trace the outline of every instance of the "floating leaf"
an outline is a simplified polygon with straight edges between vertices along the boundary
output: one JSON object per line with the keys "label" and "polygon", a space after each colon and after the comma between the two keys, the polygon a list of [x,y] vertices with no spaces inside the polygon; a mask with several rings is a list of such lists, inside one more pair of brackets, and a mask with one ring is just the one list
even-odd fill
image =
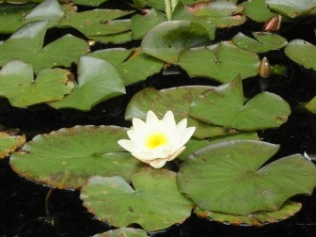
{"label": "floating leaf", "polygon": [[98,6],[105,2],[109,1],[107,0],[71,0],[76,4],[80,5],[93,6]]}
{"label": "floating leaf", "polygon": [[316,95],[312,100],[308,102],[305,106],[308,110],[315,114],[316,114]]}
{"label": "floating leaf", "polygon": [[27,138],[23,135],[11,135],[8,133],[4,131],[0,131],[0,159],[4,158],[23,144],[25,143],[26,139]]}
{"label": "floating leaf", "polygon": [[229,128],[235,128],[241,130],[254,130],[278,127],[285,122],[286,122],[291,111],[287,102],[277,95],[267,92],[263,92],[250,99],[245,105],[244,102],[242,84],[240,79],[237,79],[232,82],[221,86],[211,91],[206,92],[200,96],[195,97],[190,107],[189,115],[193,117],[208,123],[219,125]]}
{"label": "floating leaf", "polygon": [[238,47],[252,52],[261,53],[267,52],[271,50],[276,50],[286,46],[288,42],[285,38],[276,34],[272,34],[267,32],[254,32],[253,35],[255,39],[252,38],[247,36],[240,32],[241,33],[239,33],[233,37],[232,42]]}
{"label": "floating leaf", "polygon": [[141,225],[145,231],[155,231],[167,228],[176,223],[182,223],[186,218],[190,216],[192,207],[192,203],[183,196],[178,190],[176,180],[176,173],[163,169],[144,168],[139,172],[132,176],[132,182],[134,189],[125,181],[120,177],[116,177],[108,178],[96,176],[91,178],[88,183],[82,189],[81,198],[89,211],[94,213],[98,219],[109,222],[112,225],[119,227],[124,227],[134,223]]}
{"label": "floating leaf", "polygon": [[285,49],[285,53],[290,59],[299,64],[302,65],[307,68],[310,69],[316,70],[316,47],[312,44],[306,41],[300,39],[296,39],[291,41]]}
{"label": "floating leaf", "polygon": [[88,46],[85,41],[70,35],[66,35],[56,40],[42,48],[47,27],[47,21],[40,21],[35,23],[31,23],[22,28],[12,35],[9,39],[4,42],[0,42],[0,64],[1,66],[14,59],[19,59],[32,65],[34,71],[38,73],[41,69],[48,68],[55,66],[62,66],[69,67],[73,62],[77,62],[80,55],[88,52]]}
{"label": "floating leaf", "polygon": [[188,21],[167,21],[156,26],[151,30],[147,33],[142,42],[141,47],[145,53],[162,60],[171,63],[177,63],[180,54],[186,49],[190,48],[194,46],[201,45],[208,43],[209,39],[207,30],[199,24]]}
{"label": "floating leaf", "polygon": [[21,107],[25,107],[40,103],[61,100],[64,96],[72,91],[74,85],[71,79],[71,74],[69,71],[61,69],[45,69],[40,71],[35,81],[34,78],[32,66],[24,63],[18,60],[15,60],[5,65],[0,72],[0,95],[7,98],[12,106]]}
{"label": "floating leaf", "polygon": [[99,234],[97,234],[91,237],[148,237],[147,233],[143,230],[142,229],[128,228],[118,228],[120,229],[110,230],[109,231]]}
{"label": "floating leaf", "polygon": [[285,219],[289,218],[301,210],[302,205],[299,203],[289,201],[282,205],[280,210],[269,212],[259,212],[252,214],[244,216],[238,215],[231,215],[222,213],[212,212],[206,212],[196,208],[195,213],[202,218],[208,218],[215,221],[222,222],[227,222],[234,225],[247,225],[260,227],[265,224],[270,223],[275,223]]}
{"label": "floating leaf", "polygon": [[316,184],[316,169],[314,164],[299,154],[292,155],[278,160],[268,165],[261,167],[278,151],[279,146],[259,141],[230,141],[228,142],[218,143],[197,151],[191,159],[186,161],[180,168],[178,175],[178,182],[180,190],[193,200],[196,205],[203,210],[207,211],[246,216],[260,211],[278,211],[284,203],[291,197],[298,194],[311,194]]}
{"label": "floating leaf", "polygon": [[147,88],[135,94],[129,103],[127,107],[125,115],[125,119],[130,120],[135,117],[145,120],[148,109],[153,111],[161,118],[170,109],[173,113],[177,122],[184,118],[188,118],[188,126],[192,126],[196,127],[196,131],[194,134],[195,137],[201,138],[224,135],[232,133],[236,133],[236,131],[230,131],[220,127],[204,123],[197,120],[189,117],[188,113],[190,104],[196,95],[205,93],[207,91],[214,90],[216,87],[206,86],[185,86],[181,87],[176,87],[162,90],[158,91],[153,88]]}
{"label": "floating leaf", "polygon": [[165,1],[163,0],[133,0],[134,4],[138,7],[143,7],[148,6],[153,8],[157,10],[164,11],[165,9]]}
{"label": "floating leaf", "polygon": [[199,16],[209,17],[216,18],[225,16],[229,16],[242,12],[243,8],[239,5],[239,6],[229,1],[214,1],[216,2],[204,3],[200,3],[188,8],[189,11],[193,14]]}
{"label": "floating leaf", "polygon": [[265,0],[249,0],[247,1],[246,1],[241,4],[244,8],[244,9],[243,13],[248,17],[254,21],[259,22],[265,22],[274,17],[276,14],[271,12],[269,8],[267,6],[265,2]]}
{"label": "floating leaf", "polygon": [[313,13],[313,9],[314,11],[316,7],[316,1],[312,0],[266,0],[266,3],[269,7],[271,9],[282,14],[291,18],[295,18],[297,17],[309,15],[309,13]]}
{"label": "floating leaf", "polygon": [[119,175],[130,181],[130,175],[137,171],[140,163],[117,144],[118,139],[126,138],[126,129],[114,126],[76,126],[76,127],[55,131],[49,134],[35,136],[32,141],[25,144],[22,148],[22,152],[12,154],[10,160],[11,165],[14,170],[21,175],[38,182],[42,182],[46,184],[60,188],[77,188],[92,176],[96,175],[109,176],[115,176]]}
{"label": "floating leaf", "polygon": [[88,54],[86,56],[102,59],[111,63],[116,66],[122,64],[128,57],[132,52],[132,50],[123,48],[109,48],[111,49],[107,49],[99,50],[95,51]]}
{"label": "floating leaf", "polygon": [[254,53],[236,47],[233,43],[224,41],[218,44],[208,48],[203,47],[190,49],[183,52],[180,57],[179,61],[179,65],[192,77],[205,77],[212,78],[221,82],[225,83],[230,82],[238,76],[244,79],[258,74],[258,69],[260,62],[258,55]]}
{"label": "floating leaf", "polygon": [[94,9],[96,10],[85,11],[77,13],[72,14],[62,19],[59,24],[60,27],[73,27],[77,29],[87,36],[101,36],[120,33],[130,30],[130,19],[124,20],[114,20],[127,15],[131,13],[131,11],[126,11],[110,9]]}
{"label": "floating leaf", "polygon": [[167,20],[164,14],[155,10],[156,9],[151,9],[145,14],[147,15],[142,15],[138,14],[133,16],[131,20],[131,27],[132,31],[133,39],[142,39],[148,31],[154,27],[155,26],[163,22],[167,21]]}
{"label": "floating leaf", "polygon": [[104,43],[108,43],[119,44],[131,41],[132,39],[132,32],[130,31],[126,31],[128,32],[123,32],[114,34],[99,36],[89,36],[89,38],[94,40],[98,42]]}
{"label": "floating leaf", "polygon": [[125,93],[125,87],[121,76],[115,67],[110,63],[101,59],[94,58],[86,56],[82,56],[80,59],[78,73],[79,73],[78,82],[75,86],[71,94],[67,96],[62,100],[57,102],[50,103],[49,105],[55,108],[73,108],[81,110],[89,110],[95,105],[101,102]]}

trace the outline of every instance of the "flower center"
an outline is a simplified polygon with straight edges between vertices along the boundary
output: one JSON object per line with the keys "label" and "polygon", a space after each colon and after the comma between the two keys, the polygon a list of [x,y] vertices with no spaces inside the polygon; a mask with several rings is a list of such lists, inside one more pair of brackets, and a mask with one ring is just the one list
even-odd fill
{"label": "flower center", "polygon": [[165,133],[161,132],[155,132],[150,134],[146,137],[145,146],[150,149],[155,149],[161,146],[168,144],[168,139]]}

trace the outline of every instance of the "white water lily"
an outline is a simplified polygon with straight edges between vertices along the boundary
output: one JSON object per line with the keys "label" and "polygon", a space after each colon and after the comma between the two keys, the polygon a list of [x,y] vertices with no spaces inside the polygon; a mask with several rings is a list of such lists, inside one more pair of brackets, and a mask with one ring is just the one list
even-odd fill
{"label": "white water lily", "polygon": [[122,139],[118,141],[119,145],[128,151],[136,158],[150,165],[155,168],[160,168],[164,166],[166,162],[174,159],[185,149],[185,145],[192,136],[195,131],[195,127],[187,127],[187,119],[182,119],[177,125],[176,123],[172,111],[168,111],[165,115],[162,120],[158,119],[154,112],[148,110],[146,122],[142,121],[141,119],[135,118],[132,120],[133,126],[127,132],[129,139]]}

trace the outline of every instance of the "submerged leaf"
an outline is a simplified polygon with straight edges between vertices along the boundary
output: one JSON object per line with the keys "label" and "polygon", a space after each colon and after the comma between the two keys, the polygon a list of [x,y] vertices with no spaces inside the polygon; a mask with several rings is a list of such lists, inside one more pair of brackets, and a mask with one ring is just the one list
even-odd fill
{"label": "submerged leaf", "polygon": [[315,114],[316,114],[316,95],[313,99],[308,102],[305,106],[308,110]]}
{"label": "submerged leaf", "polygon": [[26,178],[60,188],[78,188],[92,176],[96,175],[109,176],[115,176],[120,175],[129,181],[132,174],[137,171],[140,164],[138,160],[134,158],[117,144],[118,139],[126,138],[126,129],[114,126],[102,126],[98,127],[92,126],[77,126],[72,128],[67,128],[56,131],[49,134],[35,136],[32,141],[25,144],[22,148],[22,152],[12,154],[10,160],[10,164],[15,171]]}
{"label": "submerged leaf", "polygon": [[246,216],[257,212],[268,211],[278,211],[287,200],[291,197],[298,194],[311,194],[316,184],[316,168],[314,164],[302,156],[298,154],[293,155],[280,159],[262,167],[278,150],[280,146],[258,141],[230,141],[211,145],[198,151],[188,160],[181,167],[178,174],[178,182],[180,190],[193,200],[196,205],[203,210],[207,211]]}
{"label": "submerged leaf", "polygon": [[186,218],[190,216],[192,207],[192,203],[182,195],[178,190],[176,180],[176,173],[163,169],[145,168],[132,176],[132,182],[134,189],[125,181],[120,177],[116,177],[108,178],[96,176],[91,178],[87,184],[82,189],[81,198],[89,211],[94,213],[98,219],[108,222],[117,227],[124,227],[134,223],[141,225],[145,231],[155,231],[165,229],[176,223],[182,223]]}

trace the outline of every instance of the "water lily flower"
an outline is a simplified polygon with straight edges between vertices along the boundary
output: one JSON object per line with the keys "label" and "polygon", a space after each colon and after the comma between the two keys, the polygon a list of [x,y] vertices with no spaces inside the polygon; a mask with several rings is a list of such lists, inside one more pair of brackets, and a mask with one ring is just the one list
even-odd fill
{"label": "water lily flower", "polygon": [[122,139],[118,141],[119,145],[128,151],[136,158],[150,165],[155,168],[160,168],[164,166],[166,162],[174,159],[186,148],[184,146],[191,137],[195,131],[195,127],[187,127],[187,119],[182,119],[177,125],[176,123],[172,111],[168,111],[165,115],[162,120],[158,119],[154,112],[148,110],[146,122],[142,121],[141,119],[135,118],[132,120],[133,125],[127,132],[129,139]]}

